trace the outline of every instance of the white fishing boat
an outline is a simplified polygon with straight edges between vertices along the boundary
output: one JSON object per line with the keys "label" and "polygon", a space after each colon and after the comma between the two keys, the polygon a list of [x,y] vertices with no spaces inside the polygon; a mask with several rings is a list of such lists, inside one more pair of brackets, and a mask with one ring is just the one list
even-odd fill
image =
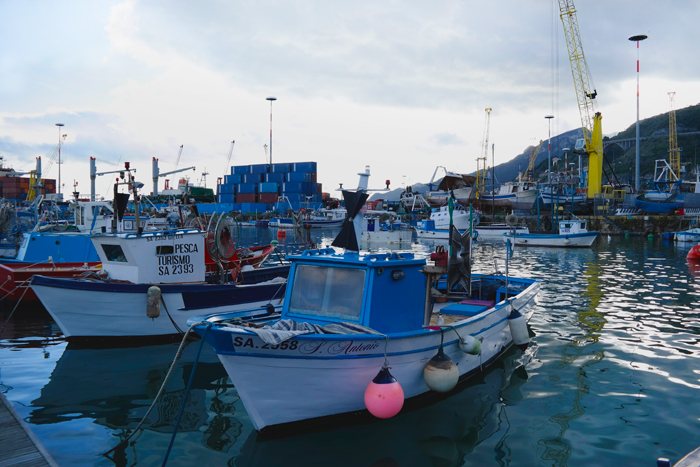
{"label": "white fishing boat", "polygon": [[515,181],[511,182],[507,182],[500,186],[497,191],[491,195],[485,194],[481,196],[481,202],[487,205],[491,203],[495,206],[510,209],[529,210],[534,204],[537,198],[537,186],[535,182],[521,181]]}
{"label": "white fishing boat", "polygon": [[[405,400],[430,392],[443,393],[451,391],[459,381],[477,373],[500,356],[514,343],[522,348],[527,346],[529,336],[525,325],[541,283],[535,279],[510,277],[506,274],[470,274],[470,237],[453,230],[451,254],[447,267],[427,265],[425,260],[408,253],[359,255],[354,222],[348,222],[333,243],[341,252],[331,248],[307,251],[291,259],[290,280],[280,319],[270,319],[265,326],[252,327],[235,321],[233,314],[219,313],[197,316],[187,321],[213,346],[234,384],[255,428],[261,430],[367,411],[379,418],[390,418],[401,410]],[[358,216],[367,194],[344,192],[350,220]]]}
{"label": "white fishing boat", "polygon": [[[66,337],[126,337],[172,335],[182,332],[188,318],[204,311],[244,310],[242,318],[273,313],[285,290],[287,265],[278,270],[254,269],[240,272],[242,281],[246,275],[259,278],[262,282],[245,285],[227,282],[225,271],[206,280],[205,247],[212,255],[212,240],[223,236],[220,231],[227,227],[221,223],[213,236],[197,229],[183,229],[134,233],[100,233],[90,237],[102,263],[102,272],[79,278],[66,278],[34,276],[31,283],[32,289],[56,322]],[[267,281],[269,272],[278,277]]]}
{"label": "white fishing boat", "polygon": [[674,239],[679,242],[700,242],[700,228],[694,228],[688,229],[684,231],[675,232]]}
{"label": "white fishing boat", "polygon": [[600,231],[595,231],[589,232],[587,229],[587,220],[572,219],[570,220],[564,220],[559,222],[559,233],[555,234],[519,234],[507,233],[503,235],[507,241],[516,246],[533,246],[556,247],[590,247],[598,236]]}

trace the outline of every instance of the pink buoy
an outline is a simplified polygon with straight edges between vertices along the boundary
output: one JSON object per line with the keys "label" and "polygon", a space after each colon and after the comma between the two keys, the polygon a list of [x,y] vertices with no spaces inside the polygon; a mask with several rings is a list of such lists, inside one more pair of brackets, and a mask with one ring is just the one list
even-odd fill
{"label": "pink buoy", "polygon": [[384,419],[393,417],[400,412],[404,402],[404,393],[402,387],[398,382],[390,373],[388,367],[384,366],[366,389],[364,397],[365,404],[369,412],[376,417]]}

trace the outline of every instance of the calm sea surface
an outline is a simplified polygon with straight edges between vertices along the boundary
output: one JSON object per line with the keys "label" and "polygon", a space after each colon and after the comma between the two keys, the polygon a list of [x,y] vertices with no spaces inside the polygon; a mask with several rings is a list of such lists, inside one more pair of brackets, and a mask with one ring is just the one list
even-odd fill
{"label": "calm sea surface", "polygon": [[[518,248],[509,260],[511,274],[542,279],[542,286],[530,325],[532,341],[526,352],[513,349],[481,375],[459,386],[450,396],[416,405],[389,420],[369,420],[353,425],[268,439],[255,432],[236,391],[210,346],[205,343],[168,465],[279,466],[632,466],[653,465],[659,456],[676,461],[700,444],[700,268],[684,259],[691,245],[638,238],[602,237],[589,250]],[[160,466],[169,443],[200,342],[189,343],[161,399],[140,431],[124,446],[108,455],[103,454],[132,432],[151,405],[180,343],[116,347],[67,343],[47,312],[38,309],[17,309],[0,337],[0,388],[60,466]],[[494,260],[502,271],[506,256],[504,243],[481,243],[476,246],[474,271],[493,272]],[[241,244],[263,244],[272,241],[277,230],[243,228]],[[337,230],[314,230],[311,235],[318,244],[329,244]],[[435,242],[410,246],[415,253],[425,256],[434,250]],[[279,249],[288,254],[301,248],[282,240]],[[0,327],[8,318],[10,309],[0,312]]]}

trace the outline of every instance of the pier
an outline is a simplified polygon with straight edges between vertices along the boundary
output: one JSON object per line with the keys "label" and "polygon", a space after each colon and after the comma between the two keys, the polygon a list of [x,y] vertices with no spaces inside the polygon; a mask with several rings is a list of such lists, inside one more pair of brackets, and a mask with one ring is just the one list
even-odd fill
{"label": "pier", "polygon": [[12,467],[16,466],[29,467],[41,467],[45,466],[58,467],[56,463],[34,435],[27,425],[4,395],[0,392],[0,447],[0,467]]}

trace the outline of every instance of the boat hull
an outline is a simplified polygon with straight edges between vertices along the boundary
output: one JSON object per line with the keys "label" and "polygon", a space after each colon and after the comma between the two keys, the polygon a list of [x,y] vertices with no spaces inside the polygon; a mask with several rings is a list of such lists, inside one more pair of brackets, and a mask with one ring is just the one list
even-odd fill
{"label": "boat hull", "polygon": [[101,262],[92,262],[90,263],[62,263],[52,264],[42,263],[38,264],[34,263],[0,263],[0,277],[7,278],[0,285],[0,295],[5,298],[14,302],[23,301],[21,302],[37,301],[38,297],[30,287],[30,279],[35,275],[41,275],[49,277],[73,277],[88,272],[98,272],[101,267]]}
{"label": "boat hull", "polygon": [[555,234],[550,235],[546,234],[527,234],[517,235],[505,234],[504,239],[511,242],[516,246],[530,246],[553,247],[590,247],[598,236],[599,231],[565,235]]}
{"label": "boat hull", "polygon": [[[423,370],[427,362],[435,355],[441,344],[442,333],[438,330],[425,329],[415,332],[384,336],[373,334],[345,335],[302,335],[276,346],[267,345],[257,335],[235,328],[213,326],[205,336],[212,345],[236,387],[253,424],[258,431],[290,424],[365,410],[364,394],[369,383],[377,374],[385,362],[385,351],[390,364],[391,373],[399,382],[407,399],[430,392],[423,378]],[[466,378],[507,350],[513,342],[507,318],[514,306],[528,319],[533,310],[531,306],[539,289],[539,281],[528,281],[525,289],[508,303],[502,301],[490,309],[452,324],[453,328],[444,330],[444,351],[456,364],[461,378]],[[481,355],[469,355],[460,350],[458,334],[462,336],[471,335],[483,341]]]}
{"label": "boat hull", "polygon": [[160,284],[162,300],[159,318],[147,318],[147,292],[151,284],[105,283],[35,276],[31,287],[67,338],[104,337],[133,337],[160,336],[177,334],[187,329],[187,319],[203,312],[227,311],[242,312],[241,317],[264,313],[264,307],[272,301],[273,305],[279,305],[285,289],[285,282],[269,282],[247,286],[235,285],[189,284]]}
{"label": "boat hull", "polygon": [[[503,235],[510,232],[511,228],[507,226],[480,226],[475,227],[476,236],[476,240],[495,240],[502,241],[505,239]],[[449,230],[445,229],[416,229],[418,238],[439,239],[449,240]],[[529,228],[522,226],[517,226],[515,231],[517,235],[529,233]]]}

